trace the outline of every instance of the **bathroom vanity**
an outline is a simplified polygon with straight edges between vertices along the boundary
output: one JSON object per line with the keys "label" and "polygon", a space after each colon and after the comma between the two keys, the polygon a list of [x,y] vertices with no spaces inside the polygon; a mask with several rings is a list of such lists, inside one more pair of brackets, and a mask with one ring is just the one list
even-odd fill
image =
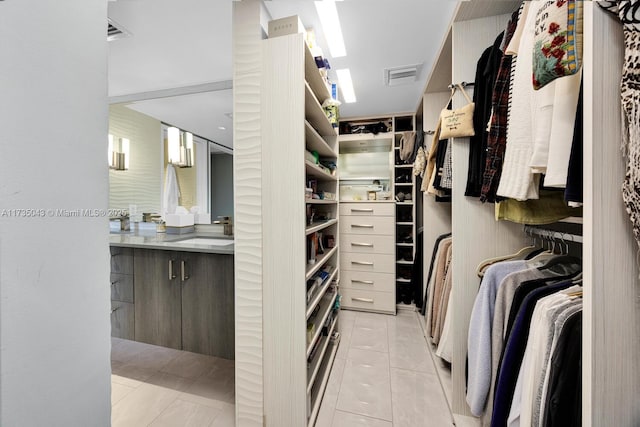
{"label": "bathroom vanity", "polygon": [[234,359],[234,251],[233,240],[215,235],[196,233],[185,235],[172,235],[156,234],[150,235],[118,234],[110,236],[111,262],[112,336],[198,353],[230,359]]}

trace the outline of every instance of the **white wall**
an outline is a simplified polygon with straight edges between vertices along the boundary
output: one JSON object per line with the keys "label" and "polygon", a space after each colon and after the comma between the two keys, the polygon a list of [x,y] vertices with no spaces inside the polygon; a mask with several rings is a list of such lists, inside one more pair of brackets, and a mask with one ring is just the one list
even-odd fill
{"label": "white wall", "polygon": [[[106,218],[70,218],[46,216],[42,218],[0,216],[0,426],[107,426],[110,422],[110,353],[108,224]],[[102,0],[67,0],[63,5],[53,0],[4,0],[0,5],[0,130],[0,209],[32,208],[45,209],[107,209],[108,176],[106,162],[107,121],[106,2]]]}

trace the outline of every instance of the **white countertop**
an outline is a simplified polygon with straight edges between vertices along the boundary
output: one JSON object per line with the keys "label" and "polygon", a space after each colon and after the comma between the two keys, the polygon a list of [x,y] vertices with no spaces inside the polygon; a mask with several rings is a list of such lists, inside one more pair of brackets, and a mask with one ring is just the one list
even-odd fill
{"label": "white countertop", "polygon": [[[234,255],[234,244],[217,244],[216,240],[229,240],[233,241],[233,236],[226,236],[220,233],[198,232],[178,235],[172,234],[139,231],[137,232],[110,233],[110,246],[182,251],[187,252],[194,252],[230,255]],[[202,238],[202,244],[196,241]],[[179,242],[189,240],[189,242],[181,243]]]}

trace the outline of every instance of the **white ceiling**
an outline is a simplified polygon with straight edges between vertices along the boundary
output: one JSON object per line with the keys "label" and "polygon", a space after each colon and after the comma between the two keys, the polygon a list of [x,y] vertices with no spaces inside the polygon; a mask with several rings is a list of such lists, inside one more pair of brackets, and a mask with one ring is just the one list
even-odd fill
{"label": "white ceiling", "polygon": [[[231,119],[225,114],[232,111],[232,90],[225,90],[173,97],[149,99],[149,92],[217,82],[229,82],[232,78],[232,47],[231,42],[232,0],[118,0],[109,2],[109,17],[131,33],[130,37],[109,42],[109,96],[121,99],[144,99],[130,104],[133,109],[232,148]],[[425,85],[426,78],[443,40],[457,2],[450,0],[349,0],[337,2],[347,53],[343,58],[330,58],[312,0],[274,0],[264,1],[273,19],[298,14],[307,28],[314,27],[318,43],[334,68],[350,68],[358,102],[341,106],[341,117],[357,117],[415,111]],[[402,86],[386,87],[383,81],[383,68],[422,63],[419,81]]]}

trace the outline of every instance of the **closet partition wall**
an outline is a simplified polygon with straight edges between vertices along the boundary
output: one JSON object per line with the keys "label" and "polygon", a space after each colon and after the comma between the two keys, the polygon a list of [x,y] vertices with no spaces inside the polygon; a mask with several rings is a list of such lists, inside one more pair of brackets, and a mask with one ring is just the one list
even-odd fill
{"label": "closet partition wall", "polygon": [[583,426],[640,426],[640,407],[638,403],[640,394],[640,281],[637,260],[637,247],[634,240],[630,223],[621,198],[621,187],[625,174],[625,162],[620,149],[622,143],[620,113],[620,81],[624,52],[624,46],[621,25],[617,19],[605,12],[594,2],[585,2],[584,26],[585,30],[584,51],[584,214],[584,281],[583,346]]}
{"label": "closet partition wall", "polygon": [[[469,320],[478,289],[479,281],[476,271],[478,264],[485,259],[516,252],[524,243],[522,226],[507,222],[495,220],[494,205],[487,203],[483,204],[476,199],[464,196],[467,177],[469,150],[469,137],[452,140],[453,178],[452,219],[453,249],[452,260],[453,271],[452,304],[455,308],[452,326],[455,332],[453,348],[452,377],[454,388],[452,407],[454,414],[470,415],[464,393],[465,373],[465,365]],[[486,47],[492,44],[497,36],[505,27],[511,14],[507,14],[453,23],[452,31],[452,83],[474,81],[477,61]],[[458,108],[468,103],[459,90],[453,98],[453,107]]]}
{"label": "closet partition wall", "polygon": [[[625,171],[625,161],[621,153],[620,90],[619,85],[624,49],[621,26],[617,20],[599,8],[595,2],[585,2],[584,7],[584,195],[583,256],[584,278],[583,383],[583,426],[640,426],[640,406],[636,403],[640,392],[640,279],[636,260],[637,250],[620,191]],[[453,197],[451,205],[437,203],[429,196],[425,196],[424,209],[425,239],[425,266],[430,260],[433,243],[438,235],[446,232],[449,224],[453,235],[453,283],[451,304],[453,308],[452,408],[457,425],[480,425],[481,421],[471,416],[466,402],[465,363],[470,315],[479,285],[476,269],[482,259],[512,253],[526,244],[523,226],[494,219],[494,206],[464,196],[468,163],[469,139],[453,139]],[[519,5],[520,1],[500,2],[469,1],[460,3],[446,41],[428,81],[423,101],[424,129],[434,128],[440,110],[448,98],[447,84],[473,81],[478,58],[504,28],[510,15]],[[453,101],[454,109],[467,103],[461,94],[456,94]]]}

